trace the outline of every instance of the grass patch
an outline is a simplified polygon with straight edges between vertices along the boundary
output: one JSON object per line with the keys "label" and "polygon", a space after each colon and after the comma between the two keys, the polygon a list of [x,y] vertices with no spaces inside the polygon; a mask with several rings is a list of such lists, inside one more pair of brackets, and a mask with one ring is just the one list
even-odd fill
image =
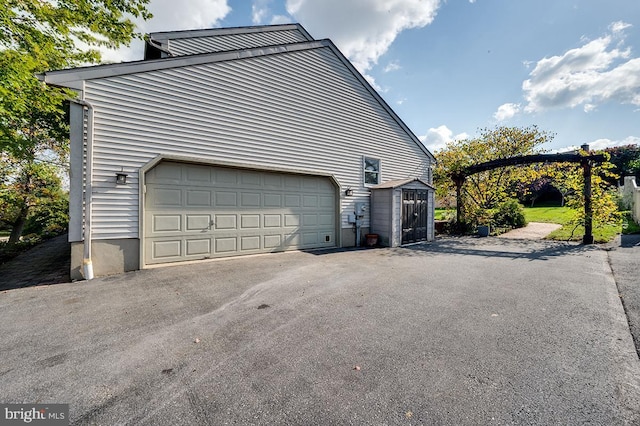
{"label": "grass patch", "polygon": [[630,211],[623,212],[622,234],[635,234],[640,233],[640,226],[633,219],[632,215]]}
{"label": "grass patch", "polygon": [[[580,226],[576,227],[571,221],[576,213],[567,207],[528,207],[524,209],[525,211],[525,216],[528,222],[556,223],[562,225],[562,227],[548,235],[546,239],[566,241],[582,241],[584,233],[584,227]],[[592,229],[595,243],[605,243],[613,240],[617,234],[620,234],[623,230],[622,224],[617,224],[613,225],[606,225]],[[640,226],[637,230],[640,231]]]}
{"label": "grass patch", "polygon": [[455,215],[456,210],[454,209],[442,208],[435,208],[435,220],[446,220],[450,218]]}
{"label": "grass patch", "polygon": [[[579,225],[576,229],[575,225],[564,225],[563,227],[553,232],[546,237],[548,239],[566,241],[582,241],[584,234],[584,227]],[[604,225],[606,226],[598,227],[593,229],[594,243],[606,243],[612,241],[621,231],[621,225]],[[575,227],[575,230],[572,234]]]}
{"label": "grass patch", "polygon": [[525,207],[524,211],[527,222],[555,223],[557,224],[564,225],[570,222],[573,218],[575,213],[567,207]]}

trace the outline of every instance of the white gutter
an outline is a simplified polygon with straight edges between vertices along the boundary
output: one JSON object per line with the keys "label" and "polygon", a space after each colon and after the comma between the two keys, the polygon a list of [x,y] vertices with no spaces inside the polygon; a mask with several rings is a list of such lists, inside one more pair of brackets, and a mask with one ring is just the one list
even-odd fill
{"label": "white gutter", "polygon": [[86,280],[90,280],[94,278],[91,256],[91,238],[92,234],[91,229],[92,207],[92,181],[93,159],[92,153],[93,149],[93,123],[94,109],[90,102],[83,100],[75,99],[71,101],[87,108],[88,113],[87,124],[87,138],[85,178],[85,204],[84,227],[83,240],[84,244],[83,249],[83,275]]}

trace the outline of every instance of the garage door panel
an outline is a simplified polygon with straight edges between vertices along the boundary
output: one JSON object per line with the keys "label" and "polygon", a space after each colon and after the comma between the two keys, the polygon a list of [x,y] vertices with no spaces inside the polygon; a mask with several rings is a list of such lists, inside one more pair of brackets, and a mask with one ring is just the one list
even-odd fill
{"label": "garage door panel", "polygon": [[168,241],[153,241],[152,245],[153,251],[152,255],[154,259],[160,259],[172,257],[180,257],[181,253],[181,248],[182,244],[181,240],[170,240]]}
{"label": "garage door panel", "polygon": [[275,235],[265,235],[263,241],[264,239],[264,248],[267,249],[271,249],[276,248],[281,246],[282,242],[282,236],[279,234]]}
{"label": "garage door panel", "polygon": [[236,192],[220,191],[215,192],[215,207],[237,207],[237,203],[238,195]]}
{"label": "garage door panel", "polygon": [[181,232],[181,215],[154,215],[152,223],[152,230],[154,233],[161,232]]}
{"label": "garage door panel", "polygon": [[305,246],[318,244],[319,240],[318,233],[316,232],[313,232],[309,233],[305,233],[302,235],[302,239],[303,243]]}
{"label": "garage door panel", "polygon": [[211,240],[208,238],[204,239],[190,239],[186,241],[186,256],[207,255],[211,254]]}
{"label": "garage door panel", "polygon": [[265,214],[264,217],[264,227],[267,228],[279,228],[282,226],[281,223],[281,215],[277,214]]}
{"label": "garage door panel", "polygon": [[274,207],[278,208],[282,207],[282,195],[280,194],[273,194],[267,193],[265,194],[264,195],[264,207]]}
{"label": "garage door panel", "polygon": [[261,194],[259,193],[246,193],[246,192],[241,194],[241,207],[261,207]]}
{"label": "garage door panel", "polygon": [[186,190],[186,206],[200,207],[201,206],[211,206],[211,192],[202,190]]}
{"label": "garage door panel", "polygon": [[145,262],[149,264],[295,249],[335,246],[336,219],[335,204],[337,191],[328,178],[207,166],[162,162],[148,173],[144,213],[145,223],[144,239]]}
{"label": "garage door panel", "polygon": [[297,195],[288,194],[286,195],[285,196],[285,200],[284,207],[293,208],[302,206],[301,205],[301,196],[296,194]]}
{"label": "garage door panel", "polygon": [[215,249],[216,253],[235,252],[237,251],[237,237],[228,237],[226,238],[215,238]]}
{"label": "garage door panel", "polygon": [[335,221],[335,216],[332,214],[319,214],[318,217],[318,225],[327,228],[334,225]]}
{"label": "garage door panel", "polygon": [[188,183],[199,184],[204,183],[209,184],[211,181],[211,167],[206,166],[193,165],[185,169],[184,174]]}
{"label": "garage door panel", "polygon": [[261,248],[260,245],[260,237],[259,235],[255,235],[253,236],[249,236],[241,237],[241,250],[244,251],[254,250],[258,250]]}
{"label": "garage door panel", "polygon": [[260,228],[260,215],[258,214],[253,214],[249,215],[241,215],[241,228],[244,229],[249,229]]}
{"label": "garage door panel", "polygon": [[284,217],[284,227],[295,227],[300,226],[300,215],[296,214],[285,214]]}
{"label": "garage door panel", "polygon": [[304,214],[303,217],[303,226],[306,227],[314,227],[318,225],[318,215],[316,214]]}
{"label": "garage door panel", "polygon": [[303,198],[303,207],[307,208],[312,207],[314,208],[318,206],[318,196],[316,195],[304,195]]}
{"label": "garage door panel", "polygon": [[301,178],[297,176],[286,176],[285,179],[285,188],[288,189],[297,189],[301,188]]}
{"label": "garage door panel", "polygon": [[211,215],[191,215],[187,214],[186,217],[186,230],[191,231],[209,230],[211,222]]}
{"label": "garage door panel", "polygon": [[335,198],[332,196],[320,196],[319,199],[319,207],[324,209],[325,208],[333,208],[335,202]]}
{"label": "garage door panel", "polygon": [[148,199],[150,199],[152,204],[150,205],[159,207],[168,206],[174,207],[177,206],[182,206],[182,192],[180,189],[164,188],[159,188],[152,191],[148,194]]}
{"label": "garage door panel", "polygon": [[219,214],[215,216],[215,229],[224,230],[237,229],[237,220],[236,215]]}

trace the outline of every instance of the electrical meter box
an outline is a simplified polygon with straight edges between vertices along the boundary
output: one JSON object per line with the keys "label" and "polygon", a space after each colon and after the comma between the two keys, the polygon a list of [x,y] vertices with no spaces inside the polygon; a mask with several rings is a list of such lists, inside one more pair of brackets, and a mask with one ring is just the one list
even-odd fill
{"label": "electrical meter box", "polygon": [[367,210],[367,203],[362,202],[359,202],[355,203],[355,215],[358,216],[364,216]]}

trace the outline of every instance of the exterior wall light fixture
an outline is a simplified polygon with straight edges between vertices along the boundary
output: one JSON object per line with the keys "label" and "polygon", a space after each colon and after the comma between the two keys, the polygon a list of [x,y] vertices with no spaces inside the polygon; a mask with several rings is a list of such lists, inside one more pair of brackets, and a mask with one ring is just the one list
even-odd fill
{"label": "exterior wall light fixture", "polygon": [[345,191],[345,195],[348,196],[353,196],[354,191],[353,190],[353,189],[349,187]]}
{"label": "exterior wall light fixture", "polygon": [[128,174],[124,173],[122,167],[120,172],[116,172],[116,184],[119,185],[125,185],[127,182],[127,178]]}

